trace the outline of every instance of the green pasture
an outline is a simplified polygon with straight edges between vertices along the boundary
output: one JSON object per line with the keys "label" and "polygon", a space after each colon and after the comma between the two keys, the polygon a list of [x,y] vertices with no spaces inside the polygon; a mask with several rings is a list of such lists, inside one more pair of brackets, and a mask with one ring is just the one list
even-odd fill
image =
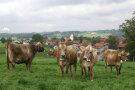
{"label": "green pasture", "polygon": [[[115,68],[113,68],[113,72],[111,74],[109,66],[108,68],[108,72],[105,72],[104,61],[98,61],[95,67],[94,68],[94,81],[92,82],[90,81],[89,76],[88,74],[87,77],[88,78],[81,79],[81,70],[79,62],[78,63],[77,68],[77,72],[76,76],[70,77],[70,75],[68,79],[64,78],[61,77],[61,72],[59,67],[55,59],[55,58],[45,55],[48,53],[37,53],[35,57],[31,66],[31,70],[29,71],[26,70],[26,68],[25,64],[16,64],[15,66],[15,70],[12,70],[11,65],[10,66],[10,71],[7,71],[6,58],[3,44],[0,44],[0,90],[135,90],[135,63],[129,62],[124,62],[122,67],[121,74],[122,75],[117,76],[116,73]],[[46,52],[50,49],[46,48]]]}
{"label": "green pasture", "polygon": [[111,35],[110,33],[98,33],[94,34],[88,33],[82,33],[78,34],[78,38],[80,36],[87,37],[100,37],[98,36],[102,37],[105,37]]}

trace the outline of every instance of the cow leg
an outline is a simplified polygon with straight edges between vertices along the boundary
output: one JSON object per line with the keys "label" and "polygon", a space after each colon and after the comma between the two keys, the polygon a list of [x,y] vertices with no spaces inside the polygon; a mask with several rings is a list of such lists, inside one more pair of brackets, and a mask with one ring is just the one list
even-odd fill
{"label": "cow leg", "polygon": [[28,62],[26,62],[26,66],[28,72],[29,69]]}
{"label": "cow leg", "polygon": [[12,63],[12,69],[15,70],[15,63]]}
{"label": "cow leg", "polygon": [[87,78],[86,71],[86,67],[84,67],[85,78],[86,76]]}
{"label": "cow leg", "polygon": [[105,70],[107,73],[107,64],[105,64]]}
{"label": "cow leg", "polygon": [[29,62],[29,70],[30,72],[31,64],[32,62]]}
{"label": "cow leg", "polygon": [[76,74],[76,70],[77,66],[78,65],[74,64],[74,68],[75,72],[74,73],[74,77]]}
{"label": "cow leg", "polygon": [[30,63],[28,62],[26,63],[27,71],[31,70],[30,69]]}
{"label": "cow leg", "polygon": [[66,78],[68,78],[68,71],[69,65],[66,65]]}
{"label": "cow leg", "polygon": [[72,78],[72,68],[70,64],[70,75]]}
{"label": "cow leg", "polygon": [[90,68],[90,80],[93,81],[93,68]]}
{"label": "cow leg", "polygon": [[81,73],[81,78],[83,78],[83,67],[81,65],[81,69],[82,75]]}
{"label": "cow leg", "polygon": [[115,68],[116,66],[116,70],[118,76],[118,66],[116,64]]}
{"label": "cow leg", "polygon": [[62,77],[64,77],[64,67],[62,66],[60,66],[62,74]]}
{"label": "cow leg", "polygon": [[119,68],[119,75],[120,73],[120,72],[122,65],[120,65]]}
{"label": "cow leg", "polygon": [[111,70],[112,73],[112,66],[110,66]]}
{"label": "cow leg", "polygon": [[7,66],[8,72],[10,69],[9,64],[10,64],[7,60]]}
{"label": "cow leg", "polygon": [[90,67],[88,67],[88,74],[90,74]]}

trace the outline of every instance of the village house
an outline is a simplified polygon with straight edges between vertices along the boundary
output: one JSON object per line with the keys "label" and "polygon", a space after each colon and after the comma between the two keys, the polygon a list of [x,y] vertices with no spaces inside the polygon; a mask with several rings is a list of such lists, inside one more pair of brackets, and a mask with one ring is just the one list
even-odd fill
{"label": "village house", "polygon": [[23,44],[30,44],[30,41],[32,40],[25,40],[24,39]]}
{"label": "village house", "polygon": [[12,42],[18,44],[22,43],[22,40],[12,40]]}
{"label": "village house", "polygon": [[117,48],[118,46],[118,50],[122,50],[127,44],[128,43],[120,44],[122,43],[118,44]]}
{"label": "village house", "polygon": [[98,59],[99,60],[103,59],[103,54],[105,53],[103,53],[107,48],[108,50],[108,47],[109,43],[105,43],[101,42],[102,43],[96,43],[94,46],[95,49],[97,49]]}

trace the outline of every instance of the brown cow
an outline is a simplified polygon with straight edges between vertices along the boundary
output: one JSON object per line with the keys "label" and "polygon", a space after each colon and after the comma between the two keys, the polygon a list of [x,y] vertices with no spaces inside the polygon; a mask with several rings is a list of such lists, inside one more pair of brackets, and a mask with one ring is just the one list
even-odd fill
{"label": "brown cow", "polygon": [[49,49],[51,50],[48,52],[48,55],[56,57],[57,55],[57,49],[56,51],[57,46],[54,46],[54,50]]}
{"label": "brown cow", "polygon": [[57,60],[58,63],[61,69],[62,75],[63,78],[64,76],[64,68],[66,65],[66,76],[68,79],[68,68],[70,68],[70,75],[72,76],[71,64],[72,65],[74,65],[75,73],[76,75],[76,71],[77,57],[77,51],[75,47],[73,46],[66,46],[66,45],[62,43],[61,45],[60,43],[60,45],[56,47],[56,45],[54,48],[57,52],[56,56]]}
{"label": "brown cow", "polygon": [[90,75],[90,80],[93,81],[93,68],[97,61],[97,52],[94,48],[93,49],[91,45],[89,45],[85,48],[86,47],[80,47],[82,51],[82,53],[80,57],[80,61],[82,73],[82,76],[81,76],[83,79],[83,75],[85,72],[85,78],[86,76],[86,72],[87,68]]}
{"label": "brown cow", "polygon": [[19,64],[24,63],[26,64],[28,72],[30,70],[30,66],[34,57],[37,52],[43,52],[44,50],[43,45],[42,44],[38,42],[38,43],[31,45],[19,45],[12,43],[7,43],[6,46],[6,51],[7,61],[7,65],[8,67],[7,67],[9,71],[9,64],[10,62],[12,65],[13,70],[15,67],[15,63]]}
{"label": "brown cow", "polygon": [[107,73],[107,66],[110,66],[111,70],[112,73],[112,66],[115,66],[116,67],[117,75],[121,74],[120,73],[120,72],[122,65],[122,61],[128,60],[127,56],[130,54],[125,52],[126,51],[121,51],[121,52],[117,50],[107,49],[105,52],[105,69]]}
{"label": "brown cow", "polygon": [[47,55],[54,56],[54,51],[50,49],[50,52],[49,50]]}

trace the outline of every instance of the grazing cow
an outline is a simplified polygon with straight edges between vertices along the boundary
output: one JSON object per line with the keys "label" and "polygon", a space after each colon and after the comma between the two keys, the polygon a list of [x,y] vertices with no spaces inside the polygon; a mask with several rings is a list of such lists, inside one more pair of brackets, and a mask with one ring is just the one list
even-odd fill
{"label": "grazing cow", "polygon": [[50,49],[50,52],[49,50],[47,55],[54,56],[54,51]]}
{"label": "grazing cow", "polygon": [[54,48],[57,52],[56,56],[57,60],[58,63],[61,69],[62,75],[63,78],[64,76],[64,68],[66,65],[66,76],[68,79],[68,68],[70,68],[70,75],[72,76],[71,64],[72,65],[74,65],[75,73],[76,75],[76,71],[77,57],[77,51],[75,47],[71,45],[69,46],[67,46],[63,43],[62,42],[59,46],[55,46]]}
{"label": "grazing cow", "polygon": [[93,48],[91,47],[93,46],[89,45],[85,48],[86,47],[80,47],[82,51],[82,53],[80,57],[80,61],[82,73],[81,77],[83,78],[83,74],[85,73],[85,78],[86,76],[86,72],[87,68],[90,75],[90,80],[93,81],[93,68],[97,61],[97,51]]}
{"label": "grazing cow", "polygon": [[10,62],[12,65],[13,70],[15,67],[15,63],[19,64],[24,63],[26,64],[28,72],[30,69],[30,68],[32,61],[34,57],[37,52],[43,52],[44,50],[43,45],[39,42],[31,45],[19,45],[12,43],[8,43],[4,46],[6,46],[6,51],[7,61],[7,65],[8,67],[7,67],[9,71],[9,64]]}
{"label": "grazing cow", "polygon": [[107,73],[107,66],[110,66],[111,70],[112,73],[112,66],[115,66],[116,67],[117,75],[121,74],[120,73],[120,71],[122,66],[122,62],[129,59],[126,57],[130,54],[125,52],[126,51],[121,51],[121,52],[117,50],[107,49],[105,52],[105,69]]}

